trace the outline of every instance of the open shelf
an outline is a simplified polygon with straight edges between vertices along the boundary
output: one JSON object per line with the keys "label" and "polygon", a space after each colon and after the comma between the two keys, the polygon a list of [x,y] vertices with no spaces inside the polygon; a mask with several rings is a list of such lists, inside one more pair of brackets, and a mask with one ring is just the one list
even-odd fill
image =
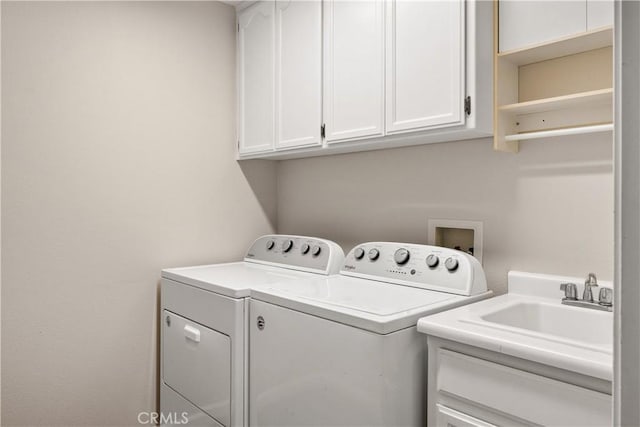
{"label": "open shelf", "polygon": [[613,89],[612,64],[613,26],[608,26],[533,45],[498,53],[499,42],[498,31],[498,1],[494,3],[494,150],[515,153],[519,151],[520,141],[594,133],[610,132],[613,128]]}
{"label": "open shelf", "polygon": [[503,105],[498,108],[500,112],[516,115],[529,114],[563,109],[576,108],[593,105],[612,105],[613,89],[608,87],[607,89],[596,90],[531,101]]}
{"label": "open shelf", "polygon": [[529,132],[507,135],[503,138],[509,142],[527,140],[563,136],[584,134],[613,131],[613,123],[608,123],[606,124],[600,124],[596,125],[582,126],[558,129]]}
{"label": "open shelf", "polygon": [[535,45],[524,48],[497,53],[497,57],[518,66],[552,59],[596,49],[612,46],[613,42],[613,28],[609,26],[598,29]]}

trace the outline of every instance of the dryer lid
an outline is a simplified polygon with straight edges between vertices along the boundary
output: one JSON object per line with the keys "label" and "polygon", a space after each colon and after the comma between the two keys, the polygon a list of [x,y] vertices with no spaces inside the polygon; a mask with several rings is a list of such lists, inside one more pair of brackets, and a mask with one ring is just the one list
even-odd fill
{"label": "dryer lid", "polygon": [[182,268],[166,269],[162,271],[162,277],[168,279],[234,298],[248,297],[252,287],[280,282],[288,282],[317,277],[317,274],[309,273],[282,268],[245,262],[230,263],[198,266]]}

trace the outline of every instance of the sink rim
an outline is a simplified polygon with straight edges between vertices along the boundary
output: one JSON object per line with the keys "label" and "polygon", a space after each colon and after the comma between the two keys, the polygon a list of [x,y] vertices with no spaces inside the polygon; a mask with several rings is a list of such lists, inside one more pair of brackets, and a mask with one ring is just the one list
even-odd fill
{"label": "sink rim", "polygon": [[[499,306],[488,309],[470,318],[465,318],[459,319],[459,322],[482,326],[503,331],[545,340],[560,344],[569,345],[587,350],[609,355],[613,355],[613,344],[610,345],[589,343],[585,341],[548,333],[539,332],[529,329],[510,325],[485,319],[484,317],[507,310],[512,309],[517,306],[526,305],[546,306],[569,311],[584,310],[590,310],[586,308],[568,306],[552,302],[545,299],[542,301],[536,298],[532,298],[529,300],[509,301]],[[593,311],[593,315],[603,317],[601,316],[613,317],[612,312],[598,311]]]}

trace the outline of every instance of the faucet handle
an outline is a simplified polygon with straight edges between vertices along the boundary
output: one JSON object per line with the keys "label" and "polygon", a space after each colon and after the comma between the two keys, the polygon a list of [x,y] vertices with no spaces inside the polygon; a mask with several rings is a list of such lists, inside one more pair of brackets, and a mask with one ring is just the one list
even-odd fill
{"label": "faucet handle", "polygon": [[565,293],[565,298],[563,299],[572,300],[577,300],[577,285],[573,283],[562,283],[560,286],[560,290],[564,291]]}
{"label": "faucet handle", "polygon": [[599,304],[606,307],[611,307],[613,304],[613,290],[610,288],[603,287],[600,289],[599,296]]}

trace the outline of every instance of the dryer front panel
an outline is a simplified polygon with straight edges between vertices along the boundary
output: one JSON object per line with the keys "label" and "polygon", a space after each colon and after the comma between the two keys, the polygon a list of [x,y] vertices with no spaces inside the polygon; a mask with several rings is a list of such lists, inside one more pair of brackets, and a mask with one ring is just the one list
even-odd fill
{"label": "dryer front panel", "polygon": [[163,353],[163,379],[164,383],[206,413],[225,426],[230,426],[231,410],[231,341],[228,336],[177,315],[164,309],[163,314]]}

